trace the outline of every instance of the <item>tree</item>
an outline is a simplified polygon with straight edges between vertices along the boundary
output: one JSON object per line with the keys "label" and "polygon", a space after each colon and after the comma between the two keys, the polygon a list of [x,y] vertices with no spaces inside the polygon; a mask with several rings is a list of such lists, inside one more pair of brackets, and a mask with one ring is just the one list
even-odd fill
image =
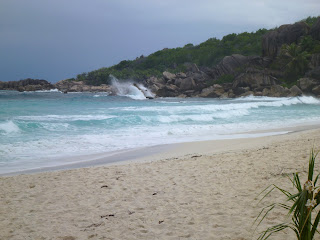
{"label": "tree", "polygon": [[281,58],[284,60],[285,64],[285,70],[287,75],[294,76],[298,76],[302,75],[306,72],[308,65],[308,60],[309,54],[305,51],[302,50],[301,46],[298,45],[294,43],[290,45],[284,44],[281,49]]}

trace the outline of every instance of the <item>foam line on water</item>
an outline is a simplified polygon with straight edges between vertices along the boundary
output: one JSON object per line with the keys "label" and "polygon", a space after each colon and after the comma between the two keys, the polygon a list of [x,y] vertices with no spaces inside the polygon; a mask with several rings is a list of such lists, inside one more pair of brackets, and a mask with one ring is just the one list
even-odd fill
{"label": "foam line on water", "polygon": [[113,115],[44,115],[42,116],[24,116],[16,117],[15,119],[19,120],[34,121],[46,121],[44,122],[53,121],[85,121],[100,120],[104,120],[109,119],[117,117]]}
{"label": "foam line on water", "polygon": [[253,109],[264,107],[278,107],[294,105],[301,104],[320,105],[320,100],[313,97],[306,97],[284,98],[271,98],[265,97],[260,99],[255,97],[254,98],[243,98],[242,101],[247,100],[245,101],[252,100],[257,100],[250,102],[236,102],[240,100],[230,100],[229,102],[221,104],[220,105],[218,101],[211,104],[202,105],[204,104],[197,104],[185,106],[181,105],[171,106],[169,111],[167,106],[147,107],[124,107],[120,110],[127,111],[142,111],[173,112],[181,112],[200,111],[198,110],[205,111],[226,111],[244,109],[248,110]]}
{"label": "foam line on water", "polygon": [[38,90],[34,92],[41,93],[49,93],[56,92],[63,93],[57,89],[52,89],[48,90]]}

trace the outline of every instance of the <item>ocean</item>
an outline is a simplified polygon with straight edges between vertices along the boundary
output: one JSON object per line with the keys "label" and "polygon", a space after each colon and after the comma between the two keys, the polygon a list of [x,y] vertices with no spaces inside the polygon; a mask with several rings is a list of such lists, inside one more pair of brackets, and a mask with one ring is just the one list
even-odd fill
{"label": "ocean", "polygon": [[[119,96],[112,96],[105,93],[72,93],[64,94],[56,90],[40,92],[28,92],[0,91],[0,174],[53,166],[71,163],[66,160],[72,158],[74,162],[84,160],[80,156],[173,143],[218,139],[243,138],[285,133],[281,128],[320,123],[320,100],[310,96],[284,98],[256,97],[252,96],[234,99],[174,98],[164,98],[146,99],[141,92],[134,89],[130,91],[119,91]],[[247,133],[251,131],[256,133]]]}

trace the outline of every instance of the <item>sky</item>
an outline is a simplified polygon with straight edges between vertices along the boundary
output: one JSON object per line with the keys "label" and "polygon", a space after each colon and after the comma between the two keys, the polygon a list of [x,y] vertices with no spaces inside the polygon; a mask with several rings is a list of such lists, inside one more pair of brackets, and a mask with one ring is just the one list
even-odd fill
{"label": "sky", "polygon": [[114,65],[123,60],[132,60],[142,55],[146,56],[160,49],[182,47],[189,43],[196,45],[212,37],[221,38],[225,35],[232,33],[251,32],[263,28],[273,28],[284,24],[296,22],[309,16],[320,16],[320,0],[196,0],[61,0],[0,0],[0,81],[12,81],[29,78],[45,79],[53,83],[68,78],[74,77],[78,74]]}

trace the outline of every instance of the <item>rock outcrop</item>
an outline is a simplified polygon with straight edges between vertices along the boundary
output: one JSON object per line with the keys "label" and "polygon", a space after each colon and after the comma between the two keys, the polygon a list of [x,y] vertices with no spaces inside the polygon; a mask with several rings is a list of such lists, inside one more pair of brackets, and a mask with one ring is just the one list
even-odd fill
{"label": "rock outcrop", "polygon": [[272,76],[268,70],[260,70],[253,68],[249,68],[245,73],[241,73],[235,80],[233,83],[233,88],[244,87],[249,87],[251,91],[252,90],[253,90],[266,87],[266,86],[270,86],[278,84],[279,82],[276,78]]}
{"label": "rock outcrop", "polygon": [[230,97],[228,98],[251,95],[281,97],[290,96],[300,96],[304,94],[320,95],[320,54],[316,53],[310,56],[309,67],[310,71],[293,86],[289,89],[281,85],[283,83],[279,80],[285,77],[284,71],[270,69],[271,64],[279,54],[283,44],[299,43],[302,37],[309,34],[315,39],[320,40],[320,17],[310,30],[310,28],[305,22],[283,25],[276,29],[264,35],[262,41],[262,57],[258,56],[245,56],[238,54],[224,57],[221,62],[212,68],[206,67],[199,67],[193,63],[185,63],[186,72],[174,74],[165,71],[162,78],[150,78],[145,82],[158,96],[165,97],[189,96],[194,97],[212,97],[217,98]]}
{"label": "rock outcrop", "polygon": [[306,73],[306,77],[313,78],[319,80],[320,80],[320,66],[316,67]]}
{"label": "rock outcrop", "polygon": [[280,85],[272,85],[274,86],[264,88],[262,92],[263,97],[264,96],[275,97],[287,97],[291,93],[289,89],[284,87]]}
{"label": "rock outcrop", "polygon": [[[262,57],[258,56],[245,56],[238,54],[234,54],[230,56],[225,56],[216,66],[210,67],[200,67],[193,63],[188,62],[183,64],[186,72],[175,73],[164,71],[162,76],[152,76],[147,79],[143,79],[138,82],[148,87],[158,97],[197,97],[220,98],[231,98],[250,95],[263,96],[283,97],[300,96],[303,94],[308,94],[320,96],[320,53],[313,53],[308,59],[308,72],[293,86],[289,89],[280,79],[286,78],[284,71],[276,70],[272,70],[271,65],[273,63],[277,64],[276,57],[279,55],[282,44],[286,44],[299,43],[302,37],[308,35],[315,39],[320,40],[320,19],[319,17],[311,29],[304,21],[289,25],[283,25],[276,29],[264,35],[262,41]],[[111,85],[102,84],[98,86],[89,85],[84,81],[76,81],[72,79],[63,80],[53,85],[43,80],[37,80],[27,79],[16,82],[0,82],[0,89],[9,89],[23,91],[46,90],[56,88],[63,92],[109,92],[113,94]],[[141,63],[146,60],[143,56],[136,60]],[[173,69],[178,65],[174,62]],[[292,79],[292,82],[297,79]]]}
{"label": "rock outcrop", "polygon": [[263,51],[262,53],[264,57],[269,57],[273,59],[279,54],[281,46],[284,44],[287,44],[298,43],[299,39],[304,35],[308,34],[310,30],[310,28],[306,23],[302,22],[297,22],[299,23],[283,25],[273,31],[271,31],[265,35],[264,36],[262,40],[262,45]]}
{"label": "rock outcrop", "polygon": [[303,93],[301,89],[295,85],[291,87],[290,90],[290,94],[288,96],[290,97],[294,97],[301,96]]}
{"label": "rock outcrop", "polygon": [[302,91],[303,93],[310,94],[314,94],[319,96],[320,94],[319,89],[320,91],[320,80],[315,79],[306,77],[304,78],[300,78],[298,81],[298,85]]}
{"label": "rock outcrop", "polygon": [[45,80],[39,79],[33,79],[29,78],[24,80],[16,81],[0,82],[0,90],[14,90],[22,92],[25,91],[33,91],[48,90],[55,89],[55,86]]}
{"label": "rock outcrop", "polygon": [[102,84],[98,86],[94,86],[85,84],[83,81],[75,81],[65,80],[61,80],[55,84],[55,87],[60,91],[65,93],[70,92],[111,92],[111,86],[104,84]]}
{"label": "rock outcrop", "polygon": [[231,97],[233,96],[229,96],[229,92],[226,92],[222,85],[216,84],[214,84],[214,85],[207,88],[204,88],[199,95],[199,97],[210,98],[224,98]]}
{"label": "rock outcrop", "polygon": [[[272,70],[266,68],[270,63],[270,59],[255,56],[247,57],[239,54],[225,57],[218,65],[212,68],[198,68],[194,63],[187,73],[172,73],[164,72],[161,78],[152,77],[146,80],[145,84],[159,97],[194,97],[217,98],[231,98],[250,95],[261,96],[283,97],[288,96],[302,96],[302,90],[297,85],[289,89],[281,86],[278,78],[283,77],[283,72]],[[233,82],[217,84],[220,78],[227,74],[234,76]],[[318,84],[313,84],[311,90]],[[301,84],[303,85],[303,80]]]}

